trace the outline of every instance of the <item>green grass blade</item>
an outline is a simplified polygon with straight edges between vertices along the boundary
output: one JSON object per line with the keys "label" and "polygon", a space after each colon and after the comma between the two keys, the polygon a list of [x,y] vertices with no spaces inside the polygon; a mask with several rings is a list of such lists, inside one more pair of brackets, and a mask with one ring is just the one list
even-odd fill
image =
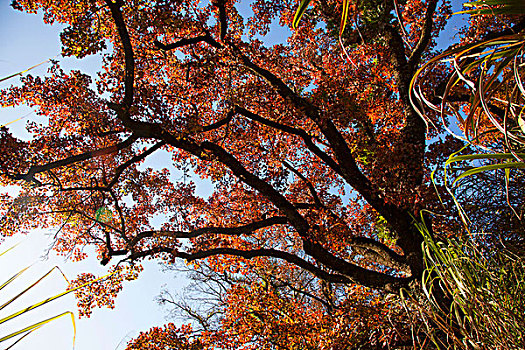
{"label": "green grass blade", "polygon": [[525,13],[525,9],[506,7],[501,8],[479,9],[466,10],[453,13],[456,14],[461,14],[482,15],[504,15],[519,14],[523,14]]}
{"label": "green grass blade", "polygon": [[508,163],[492,164],[490,165],[477,167],[466,171],[456,178],[456,179],[453,184],[454,184],[459,180],[465,177],[473,175],[481,172],[500,169],[516,169],[525,168],[525,163],[521,162],[512,162]]}
{"label": "green grass blade", "polygon": [[29,71],[37,67],[50,61],[52,59],[48,59],[44,61],[27,69],[22,71],[8,76],[3,78],[0,78],[0,82],[2,82],[17,76],[20,76]]}
{"label": "green grass blade", "polygon": [[13,246],[2,252],[0,252],[0,256],[1,256],[5,254],[13,249],[20,244],[18,243]]}
{"label": "green grass blade", "polygon": [[[449,165],[454,162],[469,160],[488,159],[515,159],[514,155],[511,153],[498,153],[494,154],[478,154],[464,155],[449,157],[449,158],[445,163],[445,165]],[[518,157],[523,158],[521,157],[525,157],[525,153],[517,153]]]}
{"label": "green grass blade", "polygon": [[13,281],[29,268],[30,266],[27,267],[21,270],[14,275],[1,285],[0,286],[0,290],[1,290],[11,283]]}
{"label": "green grass blade", "polygon": [[5,350],[8,350],[12,348],[18,343],[23,340],[23,339],[29,335],[38,328],[32,329],[34,330],[29,331],[9,346],[10,347],[5,348]]}
{"label": "green grass blade", "polygon": [[35,323],[20,330],[14,332],[6,336],[0,338],[0,342],[1,342],[5,341],[22,334],[25,333],[30,332],[52,321],[69,314],[71,317],[74,327],[74,340],[75,342],[76,332],[76,327],[73,313],[70,311],[68,311],[63,313],[49,318],[39,322]]}
{"label": "green grass blade", "polygon": [[346,26],[347,21],[350,8],[350,0],[343,0],[343,10],[341,18],[340,30],[339,35],[340,36],[342,35]]}
{"label": "green grass blade", "polygon": [[478,1],[474,1],[468,2],[463,4],[464,7],[471,8],[468,10],[460,11],[453,14],[465,14],[480,15],[484,14],[491,15],[516,15],[525,14],[525,2],[522,0],[482,0]]}
{"label": "green grass blade", "polygon": [[[58,269],[64,277],[65,279],[65,276],[57,265],[51,269],[45,274],[36,281],[21,292],[0,306],[0,310],[1,310],[10,304],[37,285],[39,283],[49,275],[56,269]],[[23,272],[28,269],[28,267],[23,270],[14,276],[13,277],[13,278],[8,281],[9,283]],[[66,282],[68,282],[66,278]]]}
{"label": "green grass blade", "polygon": [[104,279],[109,277],[118,271],[114,271],[114,272],[98,278],[92,281],[88,282],[69,290],[60,293],[28,307],[24,309],[14,313],[1,319],[0,320],[0,324],[4,323],[17,317],[25,313],[42,306],[50,302],[66,295],[82,288],[86,286]]}
{"label": "green grass blade", "polygon": [[298,26],[298,24],[306,10],[309,5],[311,0],[301,0],[299,7],[296,12],[293,21],[292,26],[295,30]]}

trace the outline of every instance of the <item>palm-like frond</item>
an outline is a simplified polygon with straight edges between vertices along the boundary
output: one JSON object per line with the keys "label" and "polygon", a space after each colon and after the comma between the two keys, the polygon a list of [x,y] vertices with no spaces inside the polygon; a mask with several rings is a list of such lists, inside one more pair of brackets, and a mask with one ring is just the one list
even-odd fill
{"label": "palm-like frond", "polygon": [[[524,66],[525,33],[517,33],[475,43],[463,45],[442,53],[424,64],[416,73],[410,85],[410,98],[415,109],[428,124],[437,124],[436,116],[448,131],[458,138],[492,152],[500,154],[510,154],[510,157],[495,157],[490,154],[478,155],[476,159],[495,160],[503,160],[499,165],[488,166],[478,171],[474,170],[461,177],[481,171],[495,169],[523,168],[523,152],[525,148],[524,117],[525,109]],[[432,68],[443,69],[448,66],[451,70],[446,86],[440,96],[425,94],[424,80],[426,76]],[[449,125],[455,123],[461,127],[463,134],[458,135],[449,129]]]}

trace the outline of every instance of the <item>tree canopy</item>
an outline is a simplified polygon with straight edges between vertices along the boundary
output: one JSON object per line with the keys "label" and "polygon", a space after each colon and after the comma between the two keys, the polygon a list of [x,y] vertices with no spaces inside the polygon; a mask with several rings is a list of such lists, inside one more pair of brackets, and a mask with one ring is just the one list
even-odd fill
{"label": "tree canopy", "polygon": [[[319,344],[344,349],[353,329],[363,330],[353,338],[375,338],[379,348],[389,340],[406,341],[404,321],[395,319],[382,293],[395,293],[419,280],[424,269],[421,234],[413,223],[427,210],[441,206],[430,180],[430,169],[462,145],[451,138],[427,143],[441,130],[429,129],[410,103],[409,84],[420,63],[434,53],[435,41],[451,12],[449,3],[430,0],[344,2],[350,6],[345,32],[339,37],[342,2],[320,0],[305,12],[297,29],[291,28],[297,3],[284,0],[257,0],[247,4],[224,0],[201,1],[99,0],[58,1],[14,0],[12,7],[31,13],[43,10],[45,22],[66,24],[61,36],[63,57],[102,54],[102,68],[96,77],[75,70],[65,71],[55,61],[45,77],[24,76],[21,85],[1,90],[0,106],[29,105],[48,120],[45,124],[28,123],[32,139],[24,142],[2,128],[0,169],[2,185],[19,185],[23,189],[16,198],[2,197],[2,235],[9,235],[35,227],[57,227],[55,250],[76,259],[86,259],[83,246],[95,246],[102,264],[130,261],[136,269],[111,281],[82,303],[87,313],[96,304],[111,304],[123,278],[134,278],[143,259],[157,258],[169,264],[180,258],[196,269],[204,268],[217,274],[225,287],[220,327],[203,327],[203,333],[223,348],[318,348]],[[170,325],[147,334],[164,334],[179,349],[194,349],[206,346],[189,336],[192,329]],[[429,77],[422,88],[439,96],[449,78],[446,69]],[[214,187],[206,198],[196,195],[197,177],[210,180]],[[279,32],[287,40],[276,44],[264,38],[280,22]],[[130,348],[154,348],[143,335]],[[389,334],[370,324],[388,322],[395,324]],[[487,33],[464,31],[464,40],[475,39]],[[310,330],[311,338],[292,337]],[[148,161],[156,154],[162,155],[162,162]],[[384,333],[367,334],[368,327]]]}

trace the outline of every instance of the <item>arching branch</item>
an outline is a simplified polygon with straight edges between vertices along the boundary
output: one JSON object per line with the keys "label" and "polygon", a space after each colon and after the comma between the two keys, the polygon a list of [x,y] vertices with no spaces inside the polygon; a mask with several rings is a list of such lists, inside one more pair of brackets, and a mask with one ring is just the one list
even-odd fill
{"label": "arching branch", "polygon": [[128,139],[115,145],[92,151],[86,152],[60,160],[41,165],[30,167],[26,174],[20,174],[8,175],[15,180],[35,181],[34,176],[37,174],[58,168],[77,163],[90,159],[114,153],[129,147],[138,139],[135,135],[131,135]]}

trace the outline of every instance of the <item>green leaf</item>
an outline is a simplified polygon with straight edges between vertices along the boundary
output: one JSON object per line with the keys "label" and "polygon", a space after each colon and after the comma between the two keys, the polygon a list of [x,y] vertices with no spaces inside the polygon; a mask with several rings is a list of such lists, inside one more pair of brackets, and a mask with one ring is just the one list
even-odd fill
{"label": "green leaf", "polygon": [[98,208],[96,212],[95,213],[95,219],[100,222],[105,223],[109,222],[112,219],[113,215],[111,211],[106,207],[102,206],[103,207]]}
{"label": "green leaf", "polygon": [[69,314],[71,317],[74,329],[74,334],[73,343],[74,345],[76,334],[76,326],[73,313],[69,311],[63,313],[49,318],[39,322],[35,323],[20,330],[14,332],[6,336],[0,338],[0,342],[2,342],[10,339],[19,335],[23,334],[27,332],[30,332],[41,327],[42,326],[52,321]]}
{"label": "green leaf", "polygon": [[19,243],[18,243],[13,246],[2,252],[0,252],[0,256],[4,255],[5,254],[15,248]]}
{"label": "green leaf", "polygon": [[[495,154],[473,154],[469,155],[451,156],[445,163],[446,167],[447,166],[454,162],[469,160],[490,159],[515,159],[514,155],[511,153],[497,153]],[[525,157],[525,153],[517,153],[517,156],[521,158]]]}
{"label": "green leaf", "polygon": [[[56,269],[58,269],[62,275],[66,280],[67,284],[69,282],[63,273],[58,266],[55,266],[46,273],[46,274],[41,277],[35,282],[29,286],[21,292],[0,306],[0,310],[1,310],[13,302],[28,291],[34,287],[48,276]],[[3,283],[2,288],[7,284],[12,283],[10,282],[22,274],[25,271],[30,267],[26,267],[14,276],[4,284]]]}
{"label": "green leaf", "polygon": [[523,162],[511,162],[509,163],[503,163],[495,164],[484,166],[477,167],[466,171],[456,178],[456,179],[453,184],[454,184],[459,180],[462,178],[469,176],[486,171],[501,169],[510,169],[515,168],[513,169],[525,168],[525,163]]}
{"label": "green leaf", "polygon": [[10,79],[17,76],[20,76],[25,73],[37,67],[50,61],[50,59],[44,61],[29,68],[22,71],[8,76],[3,78],[0,78],[0,82]]}
{"label": "green leaf", "polygon": [[516,15],[525,14],[525,2],[522,0],[481,0],[479,1],[474,1],[468,2],[463,4],[463,6],[471,9],[458,12],[454,13],[456,14],[489,15]]}
{"label": "green leaf", "polygon": [[295,30],[298,26],[298,24],[306,10],[309,5],[311,0],[301,0],[299,7],[296,12],[293,21],[292,26]]}
{"label": "green leaf", "polygon": [[[14,275],[8,279],[8,280],[0,285],[0,290],[4,288],[11,283],[17,278],[24,272],[29,268],[29,266],[19,271]],[[1,306],[0,308],[1,310]]]}
{"label": "green leaf", "polygon": [[1,324],[17,317],[25,313],[42,306],[50,302],[87,286],[91,284],[107,278],[117,272],[115,270],[114,272],[98,278],[92,281],[83,284],[74,288],[67,290],[56,295],[41,301],[30,306],[24,309],[14,313],[1,319],[0,320],[0,324]]}
{"label": "green leaf", "polygon": [[343,0],[343,10],[341,18],[341,22],[339,35],[340,37],[343,33],[347,23],[350,6],[350,0]]}

